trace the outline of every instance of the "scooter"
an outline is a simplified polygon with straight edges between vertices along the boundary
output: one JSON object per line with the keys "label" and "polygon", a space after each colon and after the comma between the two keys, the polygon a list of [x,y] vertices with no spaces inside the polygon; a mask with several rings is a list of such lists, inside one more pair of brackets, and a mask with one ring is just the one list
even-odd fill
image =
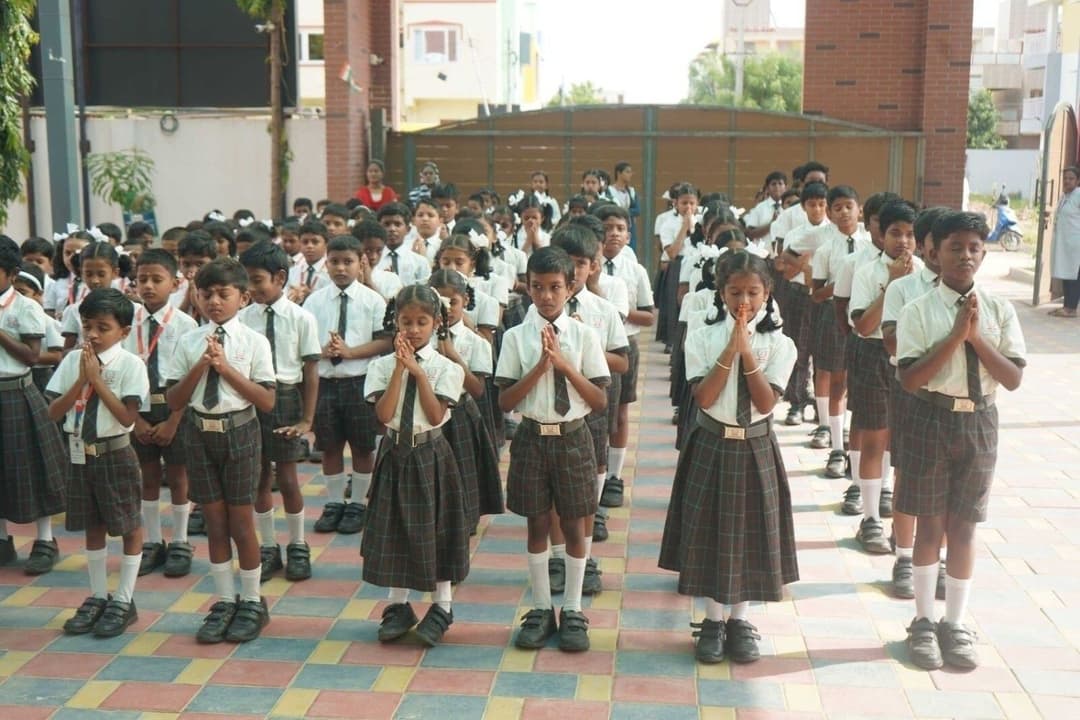
{"label": "scooter", "polygon": [[996,213],[996,220],[995,225],[987,239],[988,243],[999,243],[1003,250],[1012,252],[1019,248],[1023,240],[1023,236],[1016,228],[1018,224],[1018,219],[1014,211],[1010,208],[1008,196],[1003,186],[995,201],[994,206]]}

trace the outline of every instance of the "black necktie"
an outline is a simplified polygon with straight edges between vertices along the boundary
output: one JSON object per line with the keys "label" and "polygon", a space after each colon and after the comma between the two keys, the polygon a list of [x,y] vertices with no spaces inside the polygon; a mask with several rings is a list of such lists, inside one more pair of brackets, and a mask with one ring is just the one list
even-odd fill
{"label": "black necktie", "polygon": [[569,315],[572,316],[576,315],[578,312],[580,302],[576,296],[573,296],[567,300],[567,310]]}
{"label": "black necktie", "polygon": [[965,342],[966,368],[966,374],[969,399],[976,402],[980,401],[983,397],[980,374],[979,372],[980,362],[976,351],[970,342]]}
{"label": "black necktie", "polygon": [[314,275],[316,270],[314,266],[308,266],[307,273],[306,284],[309,288],[313,286]]}
{"label": "black necktie", "polygon": [[[554,408],[559,415],[565,416],[569,411],[571,407],[569,397],[567,380],[564,374],[560,370],[553,369],[553,374],[555,397]],[[557,336],[559,331],[557,326],[551,325]]]}
{"label": "black necktie", "polygon": [[[399,431],[399,443],[411,446],[413,435],[414,408],[417,390],[416,380],[412,373],[407,373],[407,380],[402,404]],[[421,359],[419,355],[415,355],[415,359],[419,363]]]}
{"label": "black necktie", "polygon": [[94,443],[97,439],[97,431],[96,424],[99,399],[96,393],[92,391],[87,401],[82,421],[81,432],[81,436],[84,442],[90,444]]}
{"label": "black necktie", "polygon": [[266,320],[265,335],[269,343],[271,351],[272,363],[275,373],[277,369],[276,360],[276,350],[275,317],[275,312],[271,306],[267,306],[265,311],[266,315]]}
{"label": "black necktie", "polygon": [[[220,392],[219,388],[220,380],[219,372],[211,366],[208,370],[205,383],[202,403],[206,410],[212,410],[220,403]],[[220,347],[224,352],[225,338],[225,331],[223,327],[219,326],[214,333]]]}
{"label": "black necktie", "polygon": [[749,426],[751,419],[751,397],[746,375],[742,372],[740,366],[737,388],[736,419],[737,424],[744,427]]}
{"label": "black necktie", "polygon": [[849,236],[847,239],[847,253],[850,254],[854,252],[854,246],[855,242],[853,237]]}
{"label": "black necktie", "polygon": [[[347,325],[347,312],[348,296],[346,292],[342,291],[340,295],[340,300],[337,333],[343,343],[345,342]],[[336,366],[344,360],[341,356],[331,358],[331,363]]]}
{"label": "black necktie", "polygon": [[151,390],[156,390],[161,388],[158,360],[158,346],[156,341],[159,325],[153,315],[149,316],[148,331],[148,341],[150,344],[150,351],[147,360],[148,378]]}
{"label": "black necktie", "polygon": [[392,272],[398,274],[399,270],[398,261],[398,255],[396,250],[390,250],[389,254],[391,261]]}
{"label": "black necktie", "polygon": [[609,259],[605,261],[605,267],[608,275],[613,276],[615,272],[615,265],[613,259]]}

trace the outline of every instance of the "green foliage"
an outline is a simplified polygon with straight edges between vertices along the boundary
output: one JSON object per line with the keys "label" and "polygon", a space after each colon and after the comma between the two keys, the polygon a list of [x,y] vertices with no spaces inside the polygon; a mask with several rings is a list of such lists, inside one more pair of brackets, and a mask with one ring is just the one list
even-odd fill
{"label": "green foliage", "polygon": [[967,147],[977,149],[1000,149],[1006,147],[1007,143],[997,130],[1000,115],[993,101],[990,91],[985,88],[971,95],[969,102],[967,118]]}
{"label": "green foliage", "polygon": [[130,150],[105,153],[93,153],[87,156],[86,164],[90,179],[92,192],[102,200],[119,205],[123,210],[136,213],[144,212],[154,207],[155,199],[152,193],[152,177],[154,170],[154,163],[150,155],[136,148]]}
{"label": "green foliage", "polygon": [[31,93],[34,81],[27,67],[32,45],[38,41],[38,35],[31,29],[30,20],[34,10],[35,0],[3,0],[0,4],[0,227],[7,223],[7,204],[21,196],[23,181],[23,174],[29,163],[29,155],[23,143],[21,98]]}
{"label": "green foliage", "polygon": [[236,4],[240,9],[251,17],[257,19],[269,19],[272,5],[272,0],[235,0]]}
{"label": "green foliage", "polygon": [[715,50],[698,54],[688,67],[689,95],[684,103],[700,105],[737,105],[744,108],[784,112],[801,112],[803,66],[800,61],[779,53],[747,56],[744,63],[743,95],[740,102],[736,104],[734,96],[736,73],[735,61]]}
{"label": "green foliage", "polygon": [[605,104],[603,89],[595,85],[590,81],[582,83],[573,83],[568,90],[561,88],[559,92],[548,101],[547,107]]}

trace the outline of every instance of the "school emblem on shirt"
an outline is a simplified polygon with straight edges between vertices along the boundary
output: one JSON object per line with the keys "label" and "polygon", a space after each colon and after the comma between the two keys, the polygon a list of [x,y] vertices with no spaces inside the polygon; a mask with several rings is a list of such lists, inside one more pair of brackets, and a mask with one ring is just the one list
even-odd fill
{"label": "school emblem on shirt", "polygon": [[755,350],[755,356],[759,364],[763,364],[767,361],[769,353],[767,349],[762,348]]}
{"label": "school emblem on shirt", "polygon": [[16,315],[12,315],[4,319],[4,327],[15,331],[18,327],[18,318]]}

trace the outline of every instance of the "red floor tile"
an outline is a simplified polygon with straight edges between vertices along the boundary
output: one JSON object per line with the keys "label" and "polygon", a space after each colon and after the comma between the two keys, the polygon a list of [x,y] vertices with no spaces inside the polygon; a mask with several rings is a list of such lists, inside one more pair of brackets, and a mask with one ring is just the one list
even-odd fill
{"label": "red floor tile", "polygon": [[438,693],[476,695],[489,695],[496,672],[429,668],[419,668],[414,675],[409,685],[408,692]]}
{"label": "red floor tile", "polygon": [[418,664],[424,650],[416,645],[403,644],[399,642],[392,644],[352,643],[340,661],[344,663],[370,665],[397,665],[414,666]]}
{"label": "red floor tile", "polygon": [[194,658],[219,659],[229,657],[237,646],[231,643],[207,644],[201,644],[197,642],[194,635],[172,635],[154,651],[154,655],[160,656]]}
{"label": "red floor tile", "polygon": [[454,589],[454,601],[464,603],[505,604],[516,605],[520,603],[525,590],[524,586],[482,585],[471,585],[465,583]]}
{"label": "red floor tile", "polygon": [[798,658],[788,658],[763,656],[759,661],[748,664],[731,663],[731,676],[733,680],[753,680],[766,679],[776,682],[784,683],[815,684],[816,679],[812,671],[809,660]]}
{"label": "red floor tile", "polygon": [[446,641],[454,644],[504,647],[508,645],[512,630],[509,626],[478,623],[463,622],[456,622],[448,632]]}
{"label": "red floor tile", "polygon": [[903,691],[898,689],[831,686],[819,686],[818,688],[823,707],[828,715],[846,715],[855,713],[868,716],[882,715],[894,717],[900,716],[909,717],[911,712],[907,699]]}
{"label": "red floor tile", "polygon": [[521,720],[565,720],[581,718],[607,718],[610,709],[608,703],[604,702],[529,698],[525,698]]}
{"label": "red floor tile", "polygon": [[645,609],[690,611],[693,598],[668,592],[634,591],[623,591],[622,602],[623,609]]}
{"label": "red floor tile", "polygon": [[335,618],[287,616],[273,613],[271,609],[273,620],[262,632],[262,636],[275,637],[316,638],[323,639],[335,622]]}
{"label": "red floor tile", "polygon": [[697,704],[696,681],[692,678],[668,678],[637,676],[616,676],[613,691],[613,699],[617,701],[672,704]]}
{"label": "red floor tile", "polygon": [[286,594],[291,597],[352,597],[359,590],[360,582],[356,581],[321,580],[313,578],[305,581],[292,584]]}
{"label": "red floor tile", "polygon": [[307,717],[348,718],[354,720],[389,720],[400,701],[401,695],[392,693],[352,692],[324,690],[320,692],[316,699],[307,712]]}
{"label": "red floor tile", "polygon": [[0,705],[0,717],[22,720],[46,720],[58,709],[54,707],[37,707],[6,705]]}
{"label": "red floor tile", "polygon": [[127,682],[120,685],[99,707],[106,709],[115,709],[136,710],[146,712],[180,712],[202,688],[200,686],[192,685],[157,683]]}
{"label": "red floor tile", "polygon": [[937,689],[949,691],[1023,692],[1011,668],[991,667],[980,667],[970,672],[954,672],[946,669],[930,673]]}
{"label": "red floor tile", "polygon": [[62,678],[89,679],[116,656],[93,653],[56,653],[44,652],[29,660],[19,671],[19,675],[25,675],[41,677]]}
{"label": "red floor tile", "polygon": [[690,631],[684,632],[630,630],[620,630],[618,641],[618,649],[623,650],[680,653],[686,652],[690,644]]}
{"label": "red floor tile", "polygon": [[508,553],[504,554],[496,553],[476,553],[473,557],[470,564],[474,568],[505,570],[507,569],[518,570],[526,569],[527,564],[526,560],[521,553]]}
{"label": "red floor tile", "polygon": [[40,629],[0,629],[0,648],[16,651],[39,651],[53,641],[62,634],[60,630]]}
{"label": "red floor tile", "polygon": [[562,672],[567,673],[608,675],[612,674],[614,665],[614,653],[593,650],[583,653],[566,653],[552,648],[544,648],[537,653],[533,669],[538,672]]}
{"label": "red floor tile", "polygon": [[209,682],[213,684],[261,686],[272,687],[286,687],[301,668],[301,663],[288,662],[232,659],[225,662],[214,674]]}

